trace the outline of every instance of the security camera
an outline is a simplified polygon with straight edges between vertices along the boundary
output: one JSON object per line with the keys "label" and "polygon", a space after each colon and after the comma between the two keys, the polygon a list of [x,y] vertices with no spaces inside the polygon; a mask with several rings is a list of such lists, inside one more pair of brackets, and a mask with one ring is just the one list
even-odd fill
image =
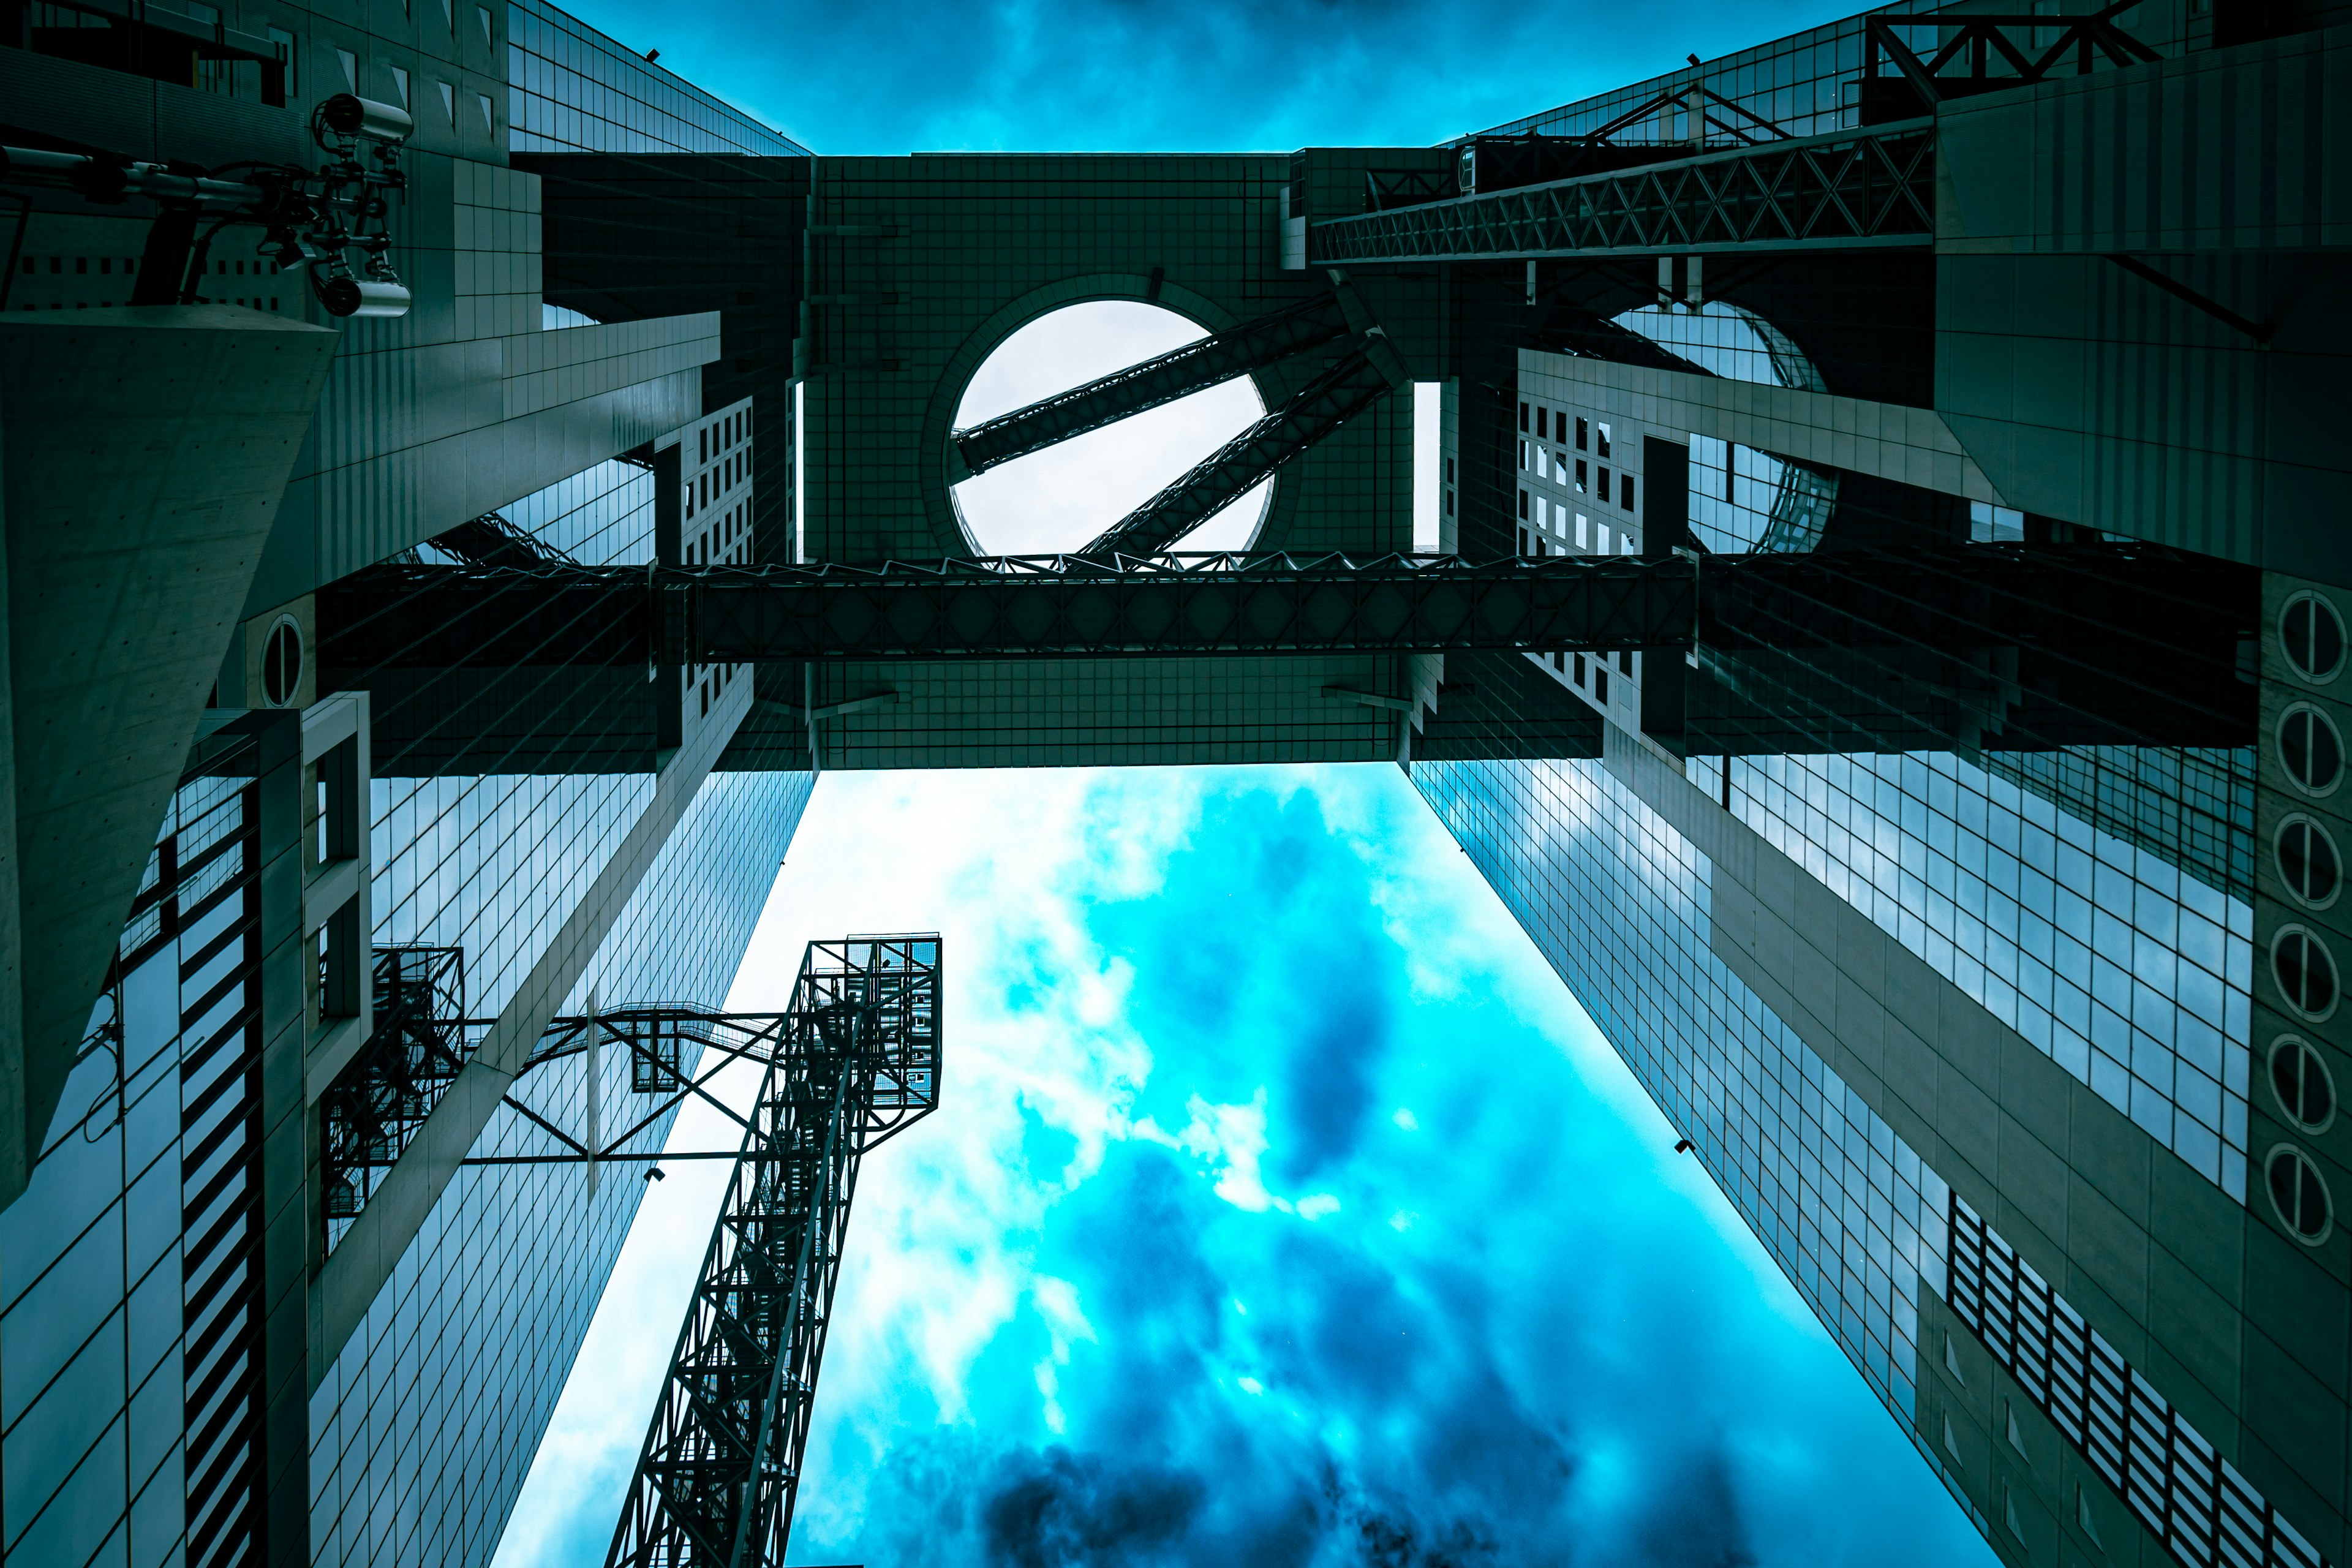
{"label": "security camera", "polygon": [[338,318],[388,318],[404,316],[411,305],[411,291],[400,283],[346,276],[317,279],[315,288],[321,304],[328,313]]}
{"label": "security camera", "polygon": [[406,111],[395,106],[343,92],[325,100],[318,108],[319,121],[328,130],[344,137],[355,136],[374,142],[396,145],[404,142],[414,131],[414,121]]}

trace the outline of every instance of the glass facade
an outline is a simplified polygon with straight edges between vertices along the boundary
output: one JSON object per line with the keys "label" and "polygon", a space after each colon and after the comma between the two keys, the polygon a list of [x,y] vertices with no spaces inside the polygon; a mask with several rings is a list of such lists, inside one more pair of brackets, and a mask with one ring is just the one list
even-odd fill
{"label": "glass facade", "polygon": [[175,793],[89,1033],[24,1195],[0,1215],[0,1455],[5,1534],[0,1552],[11,1563],[231,1563],[256,1550],[262,1506],[261,1063],[263,1041],[260,795],[247,742]]}
{"label": "glass facade", "polygon": [[[1948,1305],[2077,1455],[2179,1561],[2317,1566],[2322,1557],[2163,1393],[2044,1278],[1714,952],[1712,942],[1713,863],[1601,762],[1422,763],[1411,770],[1421,792],[1981,1531],[2008,1545],[1961,1484],[1962,1447],[1927,1372],[1927,1358],[1954,1354],[1922,1320]],[[2125,994],[2097,963],[2106,956],[2126,987],[2141,988],[2169,960],[2184,1003],[2167,1022],[2183,1040],[2199,985],[2218,1018],[2196,1048],[2170,1050],[2168,1093],[2086,1038],[2078,1075],[2189,1163],[2243,1199],[2243,971],[2233,990],[2223,972],[2180,984],[2177,970],[2194,952],[2226,969],[2247,947],[2225,895],[2061,813],[2048,801],[1946,758],[1735,758],[1734,791],[1769,781],[1774,793],[1733,808],[1774,844],[1871,916],[1999,1016],[2001,999],[1983,983],[2003,967],[1999,913],[1955,923],[2008,883],[1992,861],[2012,844],[2018,921],[2041,895],[2024,883],[2044,861],[2055,894],[2081,889],[2074,918],[2102,939],[2078,960],[2087,1007]],[[1813,848],[1814,840],[1879,843],[1898,870],[1885,891]],[[1801,811],[1790,781],[1833,778],[1849,792],[1844,840],[1822,804]],[[2186,1088],[2198,1052],[2219,1069],[2201,1089]],[[2241,1024],[2233,1067],[2225,1038],[2233,994]],[[2076,1499],[2084,1529],[2111,1514]]]}
{"label": "glass facade", "polygon": [[[643,1193],[643,1166],[603,1168],[593,1181],[579,1164],[467,1167],[452,1181],[310,1405],[313,1563],[474,1564],[488,1563]],[[664,1000],[720,1005],[814,782],[808,773],[730,773],[709,777],[626,905],[567,1005]],[[591,1100],[585,1055],[539,1065],[516,1082],[515,1095],[558,1126],[581,1129]],[[547,1153],[560,1146],[520,1114],[501,1110],[473,1150],[478,1155]],[[611,1115],[633,1114],[628,1062],[616,1052],[604,1055],[595,1100]],[[667,1115],[621,1149],[658,1150],[668,1131]]]}
{"label": "glass facade", "polygon": [[509,28],[509,147],[510,152],[698,153],[779,156],[805,155],[808,150],[541,0],[511,0]]}
{"label": "glass facade", "polygon": [[[1949,1190],[1908,1145],[1709,950],[1710,863],[1599,763],[1416,763],[1411,773],[1421,793],[1699,1158],[1881,1399],[1900,1414],[1914,1407],[1919,1376],[1919,1308],[1923,1279],[1935,1286]],[[1945,1463],[1923,1444],[1920,1452],[1942,1474]]]}
{"label": "glass facade", "polygon": [[[1728,800],[1742,820],[2237,1201],[2245,1198],[2252,907],[2037,795],[1950,753],[1732,757]],[[1692,781],[1719,795],[1721,759],[1693,759]]]}
{"label": "glass facade", "polygon": [[[488,1563],[643,1193],[643,1166],[472,1165],[455,1175],[310,1403],[312,1561],[322,1563]],[[488,1019],[504,1010],[657,796],[654,773],[616,763],[521,772],[400,770],[397,755],[379,762],[373,786],[375,942],[461,948],[467,1016]],[[814,781],[806,773],[715,773],[705,779],[570,990],[563,1010],[660,1001],[720,1006]],[[481,709],[499,708],[487,727],[514,736],[508,755],[593,759],[647,722],[639,707],[663,699],[635,663],[605,689],[603,666],[528,675],[595,693],[583,703],[546,703],[501,681],[486,693],[439,694],[463,675],[446,671],[404,693],[430,721],[404,726],[389,702],[379,732],[482,724]],[[618,460],[599,465],[502,509],[500,516],[541,547],[593,565],[645,563],[656,555],[658,510],[652,469]],[[534,1067],[515,1081],[510,1097],[573,1139],[609,1139],[642,1114],[623,1052],[569,1056]],[[488,1158],[562,1153],[564,1146],[526,1114],[502,1107],[470,1152]],[[672,1119],[665,1114],[615,1152],[658,1150]],[[708,436],[715,416],[681,432],[687,447]],[[749,460],[729,473],[749,497]],[[688,707],[685,726],[720,721]],[[420,743],[415,753],[439,758],[446,749]]]}

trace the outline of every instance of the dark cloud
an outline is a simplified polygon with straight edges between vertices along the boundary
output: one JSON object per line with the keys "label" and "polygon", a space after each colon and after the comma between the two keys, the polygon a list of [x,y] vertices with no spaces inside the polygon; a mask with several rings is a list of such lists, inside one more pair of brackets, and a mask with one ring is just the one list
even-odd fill
{"label": "dark cloud", "polygon": [[1681,66],[1686,50],[1710,57],[1849,14],[1851,4],[1675,0],[1641,6],[1528,6],[1513,0],[1202,0],[1173,6],[1136,0],[918,0],[887,9],[800,1],[674,7],[642,0],[574,0],[583,16],[639,50],[654,45],[689,79],[755,110],[820,152],[837,153],[980,150],[1287,150],[1308,144],[1427,144]]}
{"label": "dark cloud", "polygon": [[1663,1568],[1753,1568],[1758,1562],[1734,1486],[1730,1462],[1719,1441],[1707,1445],[1675,1470],[1663,1476],[1644,1500],[1644,1513],[1633,1536],[1640,1543],[1635,1561]]}
{"label": "dark cloud", "polygon": [[1056,1447],[1040,1454],[1020,1451],[1007,1455],[979,1512],[987,1562],[993,1568],[1098,1568],[1160,1561],[1181,1543],[1201,1510],[1206,1489],[1201,1477],[1189,1469],[1124,1465]]}
{"label": "dark cloud", "polygon": [[1355,1542],[1363,1568],[1465,1568],[1496,1560],[1496,1546],[1490,1534],[1462,1521],[1455,1521],[1433,1538],[1417,1521],[1386,1514],[1373,1514],[1356,1520]]}
{"label": "dark cloud", "polygon": [[[1154,1049],[1173,1048],[1213,1070],[1192,1075],[1171,1099],[1178,1105],[1190,1092],[1226,1103],[1245,1100],[1261,1086],[1271,1089],[1267,1174],[1285,1190],[1307,1183],[1352,1156],[1374,1106],[1376,1080],[1394,1039],[1400,1006],[1391,942],[1382,926],[1370,872],[1353,855],[1333,853],[1334,837],[1311,795],[1283,800],[1255,794],[1220,802],[1193,837],[1193,847],[1169,858],[1161,885],[1149,899],[1103,906],[1093,922],[1108,947],[1137,965],[1137,1003],[1181,1032],[1157,1037]],[[1171,928],[1187,931],[1191,940],[1172,945],[1164,939]]]}

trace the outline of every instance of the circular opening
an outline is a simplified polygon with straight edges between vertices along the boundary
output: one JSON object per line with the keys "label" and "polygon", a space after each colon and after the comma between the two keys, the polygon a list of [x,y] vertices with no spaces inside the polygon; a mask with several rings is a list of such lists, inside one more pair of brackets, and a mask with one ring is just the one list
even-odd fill
{"label": "circular opening", "polygon": [[2326,1184],[2315,1163],[2299,1149],[2282,1143],[2272,1150],[2265,1162],[2266,1182],[2273,1206],[2283,1225],[2302,1241],[2315,1246],[2325,1241],[2332,1228],[2332,1204]]}
{"label": "circular opening", "polygon": [[283,708],[294,701],[299,688],[304,653],[300,628],[291,616],[281,616],[268,632],[262,653],[261,674],[264,701],[270,708]]}
{"label": "circular opening", "polygon": [[2290,667],[2304,679],[2317,685],[2331,680],[2342,670],[2346,654],[2346,633],[2341,617],[2330,600],[2315,591],[2305,590],[2291,595],[2282,609],[2280,629],[2282,649]]}
{"label": "circular opening", "polygon": [[2269,1065],[2272,1086],[2283,1116],[2305,1132],[2316,1134],[2331,1124],[2335,1108],[2335,1093],[2330,1071],[2319,1053],[2299,1036],[2281,1036],[2271,1047]]}
{"label": "circular opening", "polygon": [[2288,925],[2281,929],[2271,942],[2273,978],[2287,1006],[2308,1020],[2321,1021],[2333,1013],[2337,997],[2336,973],[2330,951],[2317,934],[2299,925]]}
{"label": "circular opening", "polygon": [[[1055,553],[1080,549],[1264,415],[1265,405],[1250,378],[1244,375],[986,469],[953,488],[957,505],[978,549],[988,554]],[[1096,301],[1063,307],[1031,322],[1003,340],[980,366],[961,400],[954,426],[963,431],[1204,337],[1204,330],[1173,310],[1133,301]],[[1268,479],[1173,544],[1179,552],[1245,549],[1259,528],[1275,480]]]}
{"label": "circular opening", "polygon": [[[1839,487],[1837,476],[1750,447],[1696,435],[1690,440],[1689,522],[1696,537],[1710,552],[1808,552],[1818,546],[1834,512]],[[1650,304],[1619,313],[1612,323],[1646,338],[1670,354],[1722,378],[1812,392],[1828,390],[1817,368],[1789,336],[1752,310],[1719,300],[1697,304]]]}
{"label": "circular opening", "polygon": [[2314,818],[2297,813],[2281,823],[2273,842],[2277,869],[2288,894],[2305,906],[2317,910],[2331,906],[2340,889],[2341,862],[2331,835]]}
{"label": "circular opening", "polygon": [[2343,763],[2343,742],[2331,719],[2309,703],[2295,703],[2281,715],[2276,731],[2279,758],[2290,779],[2304,792],[2320,796],[2332,791],[2340,780]]}

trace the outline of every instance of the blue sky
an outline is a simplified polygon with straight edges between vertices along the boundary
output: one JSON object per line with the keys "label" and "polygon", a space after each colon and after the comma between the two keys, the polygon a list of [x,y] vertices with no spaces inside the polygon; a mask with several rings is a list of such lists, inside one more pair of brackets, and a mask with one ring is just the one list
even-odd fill
{"label": "blue sky", "polygon": [[[940,1111],[866,1162],[823,1381],[792,1561],[960,1568],[1210,1562],[1302,1565],[1990,1563],[1990,1554],[1635,1084],[1396,769],[1373,767],[829,776],[822,781],[731,999],[744,1010],[782,1006],[804,940],[850,930],[941,929],[948,973],[946,1094]],[[719,1168],[679,1165],[652,1192],[510,1528],[499,1568],[599,1563],[714,1208]],[[726,1138],[723,1130],[682,1121],[679,1139]]]}
{"label": "blue sky", "polygon": [[1640,5],[1524,4],[1524,0],[928,0],[887,7],[820,3],[667,5],[646,0],[587,0],[566,7],[635,49],[659,48],[662,63],[823,153],[989,150],[1289,150],[1309,144],[1426,144],[1671,69],[1693,51],[1706,58],[1851,14],[1858,5],[1664,0]]}

